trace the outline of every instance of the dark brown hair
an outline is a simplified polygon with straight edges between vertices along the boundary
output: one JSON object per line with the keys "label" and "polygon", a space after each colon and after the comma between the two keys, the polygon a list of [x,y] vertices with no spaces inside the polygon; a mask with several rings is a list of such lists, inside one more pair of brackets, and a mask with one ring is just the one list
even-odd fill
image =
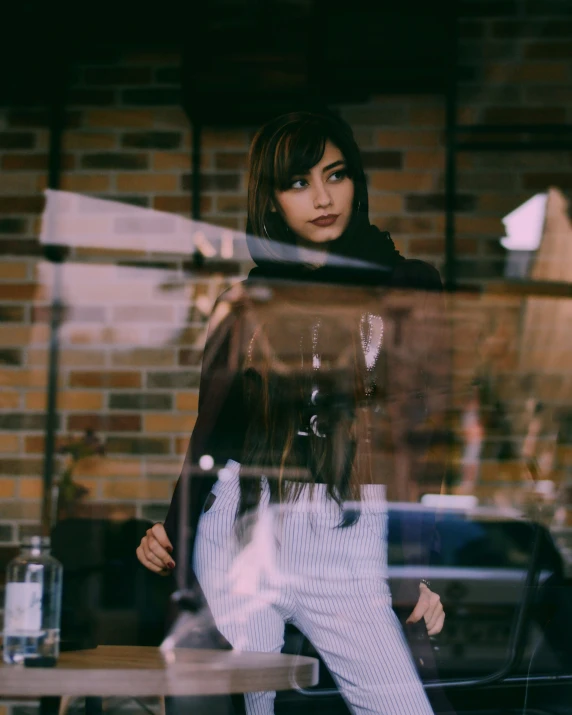
{"label": "dark brown hair", "polygon": [[293,112],[276,118],[264,125],[256,134],[252,143],[249,159],[248,211],[247,238],[252,256],[257,263],[279,261],[281,257],[277,246],[295,243],[295,239],[279,214],[271,211],[276,191],[288,188],[291,184],[294,176],[306,174],[322,158],[328,139],[340,150],[345,159],[348,176],[354,181],[354,215],[347,232],[357,218],[357,209],[367,219],[367,194],[364,174],[360,154],[351,129],[343,120],[331,113]]}

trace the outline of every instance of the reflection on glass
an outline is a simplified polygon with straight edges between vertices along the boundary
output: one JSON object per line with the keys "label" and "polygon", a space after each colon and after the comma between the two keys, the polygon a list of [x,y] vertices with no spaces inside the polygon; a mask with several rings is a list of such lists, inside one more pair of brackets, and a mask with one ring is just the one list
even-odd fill
{"label": "reflection on glass", "polygon": [[[309,235],[332,227],[330,211],[318,194],[318,222],[302,245],[293,244],[273,211],[248,238],[150,211],[63,193],[50,193],[47,211],[56,232],[52,235],[73,246],[72,259],[62,267],[62,295],[66,308],[61,331],[60,410],[66,434],[93,429],[105,439],[106,453],[78,465],[78,482],[91,490],[82,509],[103,519],[141,517],[162,522],[191,432],[193,436],[171,511],[156,572],[176,575],[181,612],[162,649],[176,660],[175,647],[209,646],[270,651],[285,648],[321,656],[326,665],[320,687],[349,680],[342,689],[355,711],[371,706],[428,712],[421,682],[498,675],[509,662],[513,674],[565,672],[571,651],[558,625],[570,623],[565,576],[570,573],[570,464],[569,297],[444,295],[402,274],[421,266],[399,260],[387,236],[370,226],[359,172],[345,178],[336,165],[325,173],[324,187],[351,179],[358,190],[347,217],[364,243],[341,240],[343,250],[327,252]],[[570,261],[558,260],[561,236],[570,228],[561,193],[549,191],[542,237],[531,268],[534,278],[563,279]],[[424,592],[423,578],[442,599],[447,617],[434,641],[421,640],[405,623]],[[230,259],[237,274],[252,257],[259,266],[245,282],[195,271],[185,252],[201,252],[208,267]],[[51,266],[38,265],[38,307],[46,308],[54,284]],[[296,198],[314,181],[313,164],[294,176]],[[380,255],[363,247],[386,247],[392,270],[378,263]],[[267,711],[272,699],[266,694],[256,701]],[[38,348],[29,359],[46,363]],[[200,362],[203,372],[196,416]],[[105,257],[90,249],[105,247]]]}

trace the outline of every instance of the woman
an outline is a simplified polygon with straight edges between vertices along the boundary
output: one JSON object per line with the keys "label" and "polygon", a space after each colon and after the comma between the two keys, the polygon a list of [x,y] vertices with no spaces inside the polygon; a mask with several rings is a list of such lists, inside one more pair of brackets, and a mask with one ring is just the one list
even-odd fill
{"label": "woman", "polygon": [[[367,188],[359,153],[349,126],[334,116],[301,112],[280,117],[266,124],[254,138],[250,156],[247,229],[249,249],[257,265],[245,283],[223,295],[214,311],[203,361],[198,418],[183,472],[195,474],[202,454],[225,466],[216,477],[191,480],[189,513],[192,568],[221,633],[235,649],[279,652],[283,644],[285,621],[294,622],[319,651],[354,713],[432,713],[416,673],[401,628],[392,610],[386,570],[387,489],[407,500],[410,493],[412,453],[413,434],[426,417],[428,401],[421,362],[430,348],[421,335],[428,320],[421,320],[415,343],[393,353],[400,356],[392,367],[383,360],[388,322],[379,313],[390,306],[389,289],[418,288],[425,292],[404,294],[399,310],[416,314],[430,291],[440,289],[439,273],[425,263],[402,259],[388,235],[369,224]],[[157,524],[147,532],[136,553],[146,568],[165,575],[175,568],[174,549],[180,513],[180,479],[164,526]],[[445,615],[438,596],[423,582],[409,622],[425,621],[430,636],[441,632]],[[380,440],[379,424],[389,425],[395,470],[376,468],[371,444]],[[273,713],[274,693],[255,693],[245,696],[248,713]]]}

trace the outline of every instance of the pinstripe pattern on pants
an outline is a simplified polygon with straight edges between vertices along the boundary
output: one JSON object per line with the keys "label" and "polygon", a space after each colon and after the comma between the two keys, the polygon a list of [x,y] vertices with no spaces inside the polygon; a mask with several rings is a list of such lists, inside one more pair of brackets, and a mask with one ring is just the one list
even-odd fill
{"label": "pinstripe pattern on pants", "polygon": [[[382,485],[362,485],[359,520],[354,525],[340,528],[342,509],[327,495],[324,484],[305,485],[296,501],[279,505],[269,505],[269,491],[266,480],[262,479],[262,498],[256,515],[247,518],[250,540],[244,548],[238,535],[236,516],[240,496],[238,463],[229,463],[213,488],[215,503],[200,517],[194,553],[195,571],[219,630],[236,649],[278,653],[284,645],[284,622],[291,622],[308,637],[323,659],[352,711],[360,715],[429,715],[432,711],[413,664],[400,624],[391,607],[391,596],[387,582],[387,509]],[[275,692],[246,694],[246,707],[249,715],[270,715],[273,711]]]}

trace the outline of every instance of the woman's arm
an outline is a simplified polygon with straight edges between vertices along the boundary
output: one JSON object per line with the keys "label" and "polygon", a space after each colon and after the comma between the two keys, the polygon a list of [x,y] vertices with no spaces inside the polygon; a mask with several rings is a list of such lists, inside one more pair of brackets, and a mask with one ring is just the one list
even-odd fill
{"label": "woman's arm", "polygon": [[[224,465],[228,459],[241,460],[245,429],[239,344],[241,323],[241,311],[236,309],[237,295],[240,296],[240,286],[236,286],[218,299],[211,316],[202,362],[199,396],[198,416],[164,524],[156,524],[145,535],[136,554],[143,565],[159,573],[169,573],[180,560],[181,552],[186,553],[187,563],[193,547],[194,535],[203,504],[216,478],[216,473],[210,470],[203,473],[198,466],[201,455],[211,455],[216,466]],[[180,542],[181,534],[186,534],[185,545]]]}

